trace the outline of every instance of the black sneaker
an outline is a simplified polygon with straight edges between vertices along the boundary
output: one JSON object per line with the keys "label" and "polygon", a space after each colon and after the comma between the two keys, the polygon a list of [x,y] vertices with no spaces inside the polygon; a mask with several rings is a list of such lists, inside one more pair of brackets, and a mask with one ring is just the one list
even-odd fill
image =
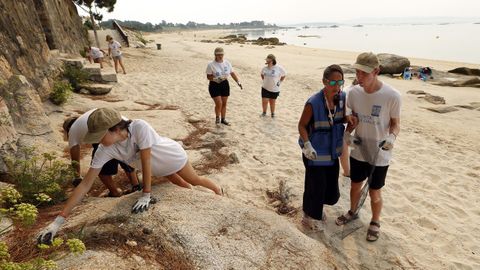
{"label": "black sneaker", "polygon": [[220,123],[220,118],[218,117],[216,117],[215,124],[219,125]]}
{"label": "black sneaker", "polygon": [[271,118],[275,118],[275,114],[273,113],[271,113]]}
{"label": "black sneaker", "polygon": [[225,125],[230,126],[230,123],[228,122],[224,119],[223,120],[222,118],[221,123]]}

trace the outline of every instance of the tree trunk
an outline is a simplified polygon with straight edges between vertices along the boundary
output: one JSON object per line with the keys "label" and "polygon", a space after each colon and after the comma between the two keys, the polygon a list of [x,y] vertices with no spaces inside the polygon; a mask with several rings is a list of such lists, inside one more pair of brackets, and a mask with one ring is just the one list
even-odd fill
{"label": "tree trunk", "polygon": [[96,44],[99,49],[100,47],[100,43],[98,37],[98,35],[96,29],[94,17],[92,12],[91,7],[89,10],[90,18],[92,25],[93,30]]}

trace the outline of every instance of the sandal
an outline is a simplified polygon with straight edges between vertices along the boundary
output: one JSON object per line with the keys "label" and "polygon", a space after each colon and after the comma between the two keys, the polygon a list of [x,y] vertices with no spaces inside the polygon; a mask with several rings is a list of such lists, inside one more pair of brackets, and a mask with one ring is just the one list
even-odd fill
{"label": "sandal", "polygon": [[371,220],[370,224],[367,234],[366,240],[370,242],[374,242],[374,241],[378,240],[380,233],[380,225],[378,222],[372,221]]}
{"label": "sandal", "polygon": [[335,223],[339,226],[341,226],[346,224],[356,219],[358,219],[358,214],[355,214],[349,210],[346,214],[342,215],[337,218]]}

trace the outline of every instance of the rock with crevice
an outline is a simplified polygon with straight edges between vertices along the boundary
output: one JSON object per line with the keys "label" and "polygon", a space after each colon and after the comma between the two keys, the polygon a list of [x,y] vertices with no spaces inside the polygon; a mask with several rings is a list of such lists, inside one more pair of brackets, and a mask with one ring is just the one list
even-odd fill
{"label": "rock with crevice", "polygon": [[87,90],[90,94],[95,95],[105,95],[109,93],[113,88],[113,85],[107,84],[95,84],[85,83],[83,84],[79,84],[79,87],[82,89]]}
{"label": "rock with crevice", "polygon": [[434,112],[444,114],[442,113],[447,113],[452,112],[460,110],[452,106],[443,106],[441,107],[434,107],[426,108],[426,109]]}
{"label": "rock with crevice", "polygon": [[[208,192],[185,189],[169,184],[153,186],[152,194],[161,200],[144,213],[133,215],[130,210],[137,199],[139,194],[131,194],[120,198],[110,199],[96,198],[79,207],[66,223],[61,233],[74,232],[82,229],[89,256],[77,258],[71,255],[57,262],[62,269],[75,266],[79,269],[85,269],[92,266],[92,261],[100,262],[100,258],[113,250],[124,255],[108,262],[110,269],[131,269],[134,254],[143,258],[146,264],[154,265],[160,269],[178,269],[179,264],[187,269],[330,269],[352,266],[338,265],[330,251],[320,242],[305,235],[283,217],[269,211],[260,209]],[[142,227],[155,228],[150,235],[142,234]],[[136,241],[138,246],[132,247],[125,245],[126,240]]]}
{"label": "rock with crevice", "polygon": [[433,104],[439,105],[440,104],[446,104],[446,102],[444,98],[440,96],[432,95],[428,93],[427,92],[423,98],[427,101]]}
{"label": "rock with crevice", "polygon": [[464,67],[460,67],[447,71],[450,73],[465,75],[470,76],[480,76],[480,69],[475,69]]}

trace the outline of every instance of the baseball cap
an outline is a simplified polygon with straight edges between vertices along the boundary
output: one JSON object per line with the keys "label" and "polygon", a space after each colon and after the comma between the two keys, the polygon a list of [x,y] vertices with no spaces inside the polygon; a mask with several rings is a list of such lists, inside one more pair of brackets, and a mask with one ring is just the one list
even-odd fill
{"label": "baseball cap", "polygon": [[106,108],[100,108],[92,112],[87,121],[88,131],[83,140],[85,144],[86,143],[99,143],[100,141],[105,135],[109,131],[107,130],[122,121],[122,117],[120,113],[114,109]]}
{"label": "baseball cap", "polygon": [[214,54],[217,55],[223,55],[224,53],[224,52],[223,48],[219,47],[217,47],[216,49],[215,47]]}
{"label": "baseball cap", "polygon": [[352,66],[356,69],[358,69],[367,73],[371,73],[374,69],[379,67],[379,61],[377,57],[374,53],[370,52],[364,52],[366,53],[361,53],[357,58],[355,64]]}
{"label": "baseball cap", "polygon": [[271,54],[270,54],[268,55],[267,55],[266,59],[276,60],[276,59],[275,55]]}

